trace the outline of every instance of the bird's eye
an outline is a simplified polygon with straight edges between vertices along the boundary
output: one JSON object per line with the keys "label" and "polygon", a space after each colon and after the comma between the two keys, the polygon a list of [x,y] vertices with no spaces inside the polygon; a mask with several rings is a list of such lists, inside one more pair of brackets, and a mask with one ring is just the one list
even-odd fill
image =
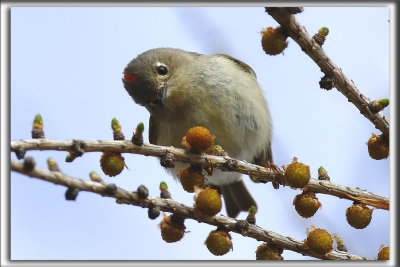
{"label": "bird's eye", "polygon": [[159,64],[156,68],[157,73],[160,75],[164,76],[168,74],[168,70],[166,66],[165,68],[165,66],[160,64],[160,66]]}

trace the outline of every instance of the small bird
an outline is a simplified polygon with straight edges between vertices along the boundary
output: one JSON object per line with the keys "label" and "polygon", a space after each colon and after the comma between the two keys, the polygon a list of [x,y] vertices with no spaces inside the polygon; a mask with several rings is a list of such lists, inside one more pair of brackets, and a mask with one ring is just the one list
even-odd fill
{"label": "small bird", "polygon": [[[221,146],[231,157],[262,165],[272,161],[271,147],[272,125],[270,114],[266,100],[256,79],[256,75],[252,68],[243,62],[228,55],[221,54],[207,55],[171,48],[156,48],[144,52],[129,62],[124,71],[123,83],[126,90],[136,103],[143,106],[150,112],[149,131],[149,140],[151,144],[180,147],[182,138],[190,128],[197,126],[207,127],[212,134],[216,136],[215,143]],[[208,184],[219,189],[223,196],[228,216],[236,218],[240,211],[247,211],[252,205],[256,206],[256,202],[248,191],[239,173],[226,172],[216,169],[211,176],[207,177]],[[169,168],[174,177],[180,169],[187,167],[184,163],[176,162],[175,168]]]}

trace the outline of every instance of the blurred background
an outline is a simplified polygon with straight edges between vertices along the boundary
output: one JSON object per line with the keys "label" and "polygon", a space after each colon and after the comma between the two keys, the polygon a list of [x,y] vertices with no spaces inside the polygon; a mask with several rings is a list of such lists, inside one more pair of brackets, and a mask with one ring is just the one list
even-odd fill
{"label": "blurred background", "polygon": [[[269,26],[275,27],[279,24],[260,7],[12,7],[11,12],[11,140],[30,139],[33,117],[39,112],[43,117],[45,137],[51,139],[63,139],[112,140],[111,119],[118,118],[127,139],[131,138],[137,124],[143,121],[145,125],[144,140],[148,142],[148,112],[133,101],[122,86],[122,71],[129,61],[148,49],[159,47],[172,47],[205,54],[221,53],[228,54],[250,65],[255,71],[269,105],[273,121],[272,151],[275,163],[279,166],[290,164],[294,156],[310,167],[312,177],[316,178],[318,168],[322,166],[327,170],[333,183],[367,190],[389,198],[389,159],[377,161],[369,157],[366,143],[372,133],[381,134],[336,88],[328,91],[319,88],[320,78],[325,75],[291,38],[283,55],[269,56],[262,50],[260,30]],[[66,201],[64,195],[67,188],[31,178],[11,172],[11,260],[255,260],[255,251],[261,242],[232,232],[233,251],[219,257],[212,255],[204,244],[209,232],[216,227],[189,220],[185,221],[187,231],[181,241],[174,243],[164,243],[158,225],[163,215],[154,220],[148,218],[146,209],[134,206],[116,204],[114,199],[85,192],[79,193],[76,201]],[[388,7],[305,7],[305,12],[295,15],[311,36],[324,26],[330,29],[323,47],[329,57],[369,99],[389,98],[389,41],[390,11]],[[295,196],[302,192],[285,186],[275,191],[271,184],[254,184],[246,175],[243,180],[258,203],[257,224],[265,229],[303,241],[308,228],[314,225],[342,238],[350,253],[369,258],[375,258],[381,245],[390,245],[389,211],[375,209],[370,226],[361,230],[354,229],[346,222],[345,211],[353,202],[326,195],[317,195],[323,207],[310,219],[299,217],[292,203]],[[63,172],[76,178],[89,179],[89,172],[96,171],[105,181],[132,191],[142,184],[148,188],[151,196],[159,196],[159,182],[166,181],[174,200],[192,206],[194,194],[187,193],[160,165],[157,158],[124,154],[128,168],[118,176],[111,178],[103,174],[99,162],[101,153],[87,153],[71,163],[64,162],[67,152],[49,151],[28,151],[25,156],[34,156],[38,167],[47,168],[46,159],[53,156]],[[307,260],[314,259],[289,251],[284,251],[282,255],[287,260]],[[389,118],[389,107],[382,112]],[[247,214],[242,212],[238,218],[245,219]],[[16,160],[15,154],[11,152],[11,159]]]}

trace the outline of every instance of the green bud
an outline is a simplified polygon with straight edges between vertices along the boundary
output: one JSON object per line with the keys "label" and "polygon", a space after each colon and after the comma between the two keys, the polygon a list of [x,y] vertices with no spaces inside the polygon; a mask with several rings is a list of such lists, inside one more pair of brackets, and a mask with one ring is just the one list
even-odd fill
{"label": "green bud", "polygon": [[257,211],[257,210],[256,206],[252,205],[249,209],[249,211],[247,212],[255,214]]}
{"label": "green bud", "polygon": [[167,182],[162,181],[160,184],[160,190],[167,190],[168,188],[168,187],[166,183]]}
{"label": "green bud", "polygon": [[49,166],[52,165],[56,164],[56,160],[55,162],[54,158],[51,158],[51,157],[47,159],[47,163]]}
{"label": "green bud", "polygon": [[117,132],[121,131],[121,126],[119,122],[116,118],[113,118],[111,124],[111,125],[113,132]]}
{"label": "green bud", "polygon": [[68,153],[68,155],[66,157],[65,161],[67,162],[71,162],[77,157],[71,154],[72,153]]}
{"label": "green bud", "polygon": [[135,132],[132,138],[132,142],[136,145],[140,145],[139,146],[143,145],[143,137],[144,125],[142,122],[138,124]]}
{"label": "green bud", "polygon": [[321,166],[318,170],[318,180],[323,180],[330,181],[330,178],[326,170]]}
{"label": "green bud", "polygon": [[37,114],[34,119],[33,123],[33,127],[36,128],[43,128],[43,122],[42,118],[40,114]]}
{"label": "green bud", "polygon": [[43,124],[42,118],[40,114],[37,114],[34,119],[34,123],[37,124]]}
{"label": "green bud", "polygon": [[60,171],[60,170],[56,162],[53,158],[49,157],[51,158],[48,158],[47,161],[48,169],[51,171]]}
{"label": "green bud", "polygon": [[389,105],[389,99],[380,99],[373,101],[369,103],[368,107],[370,108],[371,112],[376,113],[382,110]]}
{"label": "green bud", "polygon": [[322,36],[327,36],[329,32],[329,29],[327,27],[323,27],[320,29],[319,30],[318,34]]}
{"label": "green bud", "polygon": [[92,181],[97,182],[102,182],[102,180],[98,174],[94,171],[93,171],[89,173],[89,176]]}
{"label": "green bud", "polygon": [[325,169],[321,166],[320,168],[319,166],[318,172],[319,176],[324,175],[328,174],[327,173]]}
{"label": "green bud", "polygon": [[33,122],[31,134],[33,139],[45,138],[44,137],[43,126],[43,122],[42,118],[40,114],[37,114],[35,117]]}
{"label": "green bud", "polygon": [[220,150],[224,149],[219,145],[214,145],[212,148],[215,149]]}
{"label": "green bud", "polygon": [[144,129],[144,125],[142,122],[138,124],[136,130],[136,132],[140,134],[143,133]]}
{"label": "green bud", "polygon": [[389,99],[380,99],[379,101],[379,105],[383,108],[387,107],[389,104]]}

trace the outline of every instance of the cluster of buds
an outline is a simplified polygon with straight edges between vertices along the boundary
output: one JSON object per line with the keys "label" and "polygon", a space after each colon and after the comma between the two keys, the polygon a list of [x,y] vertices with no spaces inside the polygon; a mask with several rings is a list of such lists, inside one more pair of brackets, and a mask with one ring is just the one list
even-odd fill
{"label": "cluster of buds", "polygon": [[[220,212],[222,205],[221,196],[218,191],[206,186],[206,179],[202,172],[201,166],[191,166],[179,171],[177,175],[184,189],[188,192],[196,192],[194,208],[195,212],[205,216],[213,216]],[[214,137],[206,127],[198,126],[189,129],[183,138],[181,144],[195,153],[207,153],[213,155],[227,155],[220,145],[214,145]],[[316,229],[312,225],[312,230],[307,232],[307,238],[303,245],[318,254],[325,254],[332,250],[333,238],[337,242],[338,250],[347,251],[342,239],[335,235],[331,236],[325,229]],[[159,223],[162,239],[169,243],[181,240],[185,232],[184,219],[175,213],[170,216],[163,215],[163,220]],[[292,163],[284,168],[285,183],[294,188],[304,188],[311,178],[309,166],[299,162],[294,158]],[[262,32],[263,36],[262,41],[263,47],[267,54],[275,55],[281,53],[287,46],[286,35],[282,34],[281,29],[270,27]],[[209,233],[205,243],[211,253],[218,256],[226,254],[232,247],[231,235],[226,230],[218,229]],[[370,223],[373,209],[369,209],[365,204],[355,203],[346,210],[346,219],[351,226],[358,229],[363,229]],[[309,191],[304,191],[295,197],[293,203],[297,212],[303,217],[307,218],[312,217],[321,206],[314,193]],[[101,168],[105,174],[112,177],[120,174],[126,165],[121,153],[104,151],[100,160]],[[372,158],[377,159],[388,158],[389,148],[383,137],[373,134],[368,143],[368,151]],[[272,244],[264,243],[257,248],[256,255],[256,260],[283,260],[282,249]],[[42,117],[38,113],[35,117],[32,129],[32,138],[44,138]],[[124,140],[125,136],[117,119],[113,118],[111,124],[114,140]],[[137,145],[143,145],[143,139],[144,123],[139,123],[132,138],[132,142]],[[373,113],[378,112],[388,105],[388,99],[381,99],[371,103],[369,107]],[[323,26],[313,38],[318,43],[322,45],[329,30]],[[161,182],[159,187],[160,191],[160,197],[164,199],[171,199],[171,195],[165,182]],[[64,197],[68,200],[75,200],[79,192],[77,188],[68,187]],[[256,206],[251,206],[245,223],[256,224],[255,215],[257,211]],[[24,161],[24,171],[30,171],[34,169],[35,163],[33,157],[26,157]],[[389,260],[389,247],[381,246],[377,259]],[[160,213],[159,207],[154,206],[149,208],[148,215],[150,219],[156,219]],[[147,188],[142,185],[137,188],[138,197],[143,199],[147,198],[149,193]],[[322,165],[318,170],[318,180],[331,180]],[[48,158],[47,163],[50,171],[61,171],[53,158]],[[104,183],[96,172],[90,172],[90,179],[95,182]],[[65,161],[71,161],[77,156],[73,153],[69,153]]]}
{"label": "cluster of buds", "polygon": [[318,254],[323,255],[333,250],[332,243],[333,245],[333,240],[331,236],[326,230],[318,228],[317,229],[313,226],[312,225],[311,230],[311,231],[307,230],[307,238],[304,243],[304,245],[311,249],[314,253]]}
{"label": "cluster of buds", "polygon": [[283,258],[281,255],[283,251],[283,249],[267,243],[263,243],[257,248],[256,253],[256,260],[283,260]]}
{"label": "cluster of buds", "polygon": [[284,166],[285,175],[285,179],[289,186],[293,187],[294,188],[302,188],[307,185],[311,177],[310,170],[309,166],[299,162],[297,162],[297,158],[295,156],[292,163],[285,167]]}
{"label": "cluster of buds", "polygon": [[181,240],[184,235],[185,231],[186,228],[184,224],[184,220],[177,215],[175,214],[170,215],[172,216],[167,216],[163,213],[163,220],[160,222],[159,226],[161,230],[161,235],[163,240],[168,243],[172,243]]}
{"label": "cluster of buds", "polygon": [[321,204],[318,200],[318,199],[313,192],[309,191],[303,191],[302,193],[295,196],[293,203],[298,214],[303,217],[306,218],[312,217],[317,211],[321,206]]}
{"label": "cluster of buds", "polygon": [[354,202],[354,204],[346,210],[346,218],[349,224],[353,227],[357,229],[362,229],[366,228],[369,224],[371,222],[373,209],[371,209],[364,204],[358,202]]}
{"label": "cluster of buds", "polygon": [[221,210],[222,206],[222,204],[221,197],[217,190],[211,188],[211,187],[207,187],[203,189],[200,189],[195,197],[195,202],[194,209],[196,214],[200,213],[201,215],[212,216],[216,215]]}
{"label": "cluster of buds", "polygon": [[377,135],[373,133],[372,132],[372,137],[369,139],[367,143],[368,147],[368,152],[371,158],[376,159],[374,160],[379,160],[387,158],[389,155],[389,147],[387,139],[386,141],[384,135]]}
{"label": "cluster of buds", "polygon": [[180,180],[181,184],[185,191],[192,193],[195,191],[195,187],[203,188],[204,187],[206,183],[206,179],[204,175],[199,171],[191,167],[186,168],[182,169],[177,173],[177,176]]}
{"label": "cluster of buds", "polygon": [[205,242],[205,244],[210,252],[214,255],[219,256],[226,254],[230,250],[232,249],[232,245],[231,236],[228,232],[223,230],[218,229],[209,233],[209,234]]}
{"label": "cluster of buds", "polygon": [[202,126],[197,126],[189,129],[184,137],[182,138],[181,145],[187,148],[191,149],[191,151],[196,153],[200,153],[200,154],[205,152],[214,145],[214,142],[215,136],[211,134],[209,130],[206,128]]}
{"label": "cluster of buds", "polygon": [[286,31],[280,26],[276,28],[270,27],[266,28],[268,29],[263,29],[261,32],[262,36],[262,40],[261,41],[263,49],[264,50],[266,54],[273,55],[277,55],[283,52],[286,47],[288,46],[287,37],[288,37]]}
{"label": "cluster of buds", "polygon": [[124,156],[121,156],[121,153],[108,151],[104,151],[101,157],[100,161],[100,165],[102,169],[105,174],[111,177],[113,177],[121,173],[125,166]]}

